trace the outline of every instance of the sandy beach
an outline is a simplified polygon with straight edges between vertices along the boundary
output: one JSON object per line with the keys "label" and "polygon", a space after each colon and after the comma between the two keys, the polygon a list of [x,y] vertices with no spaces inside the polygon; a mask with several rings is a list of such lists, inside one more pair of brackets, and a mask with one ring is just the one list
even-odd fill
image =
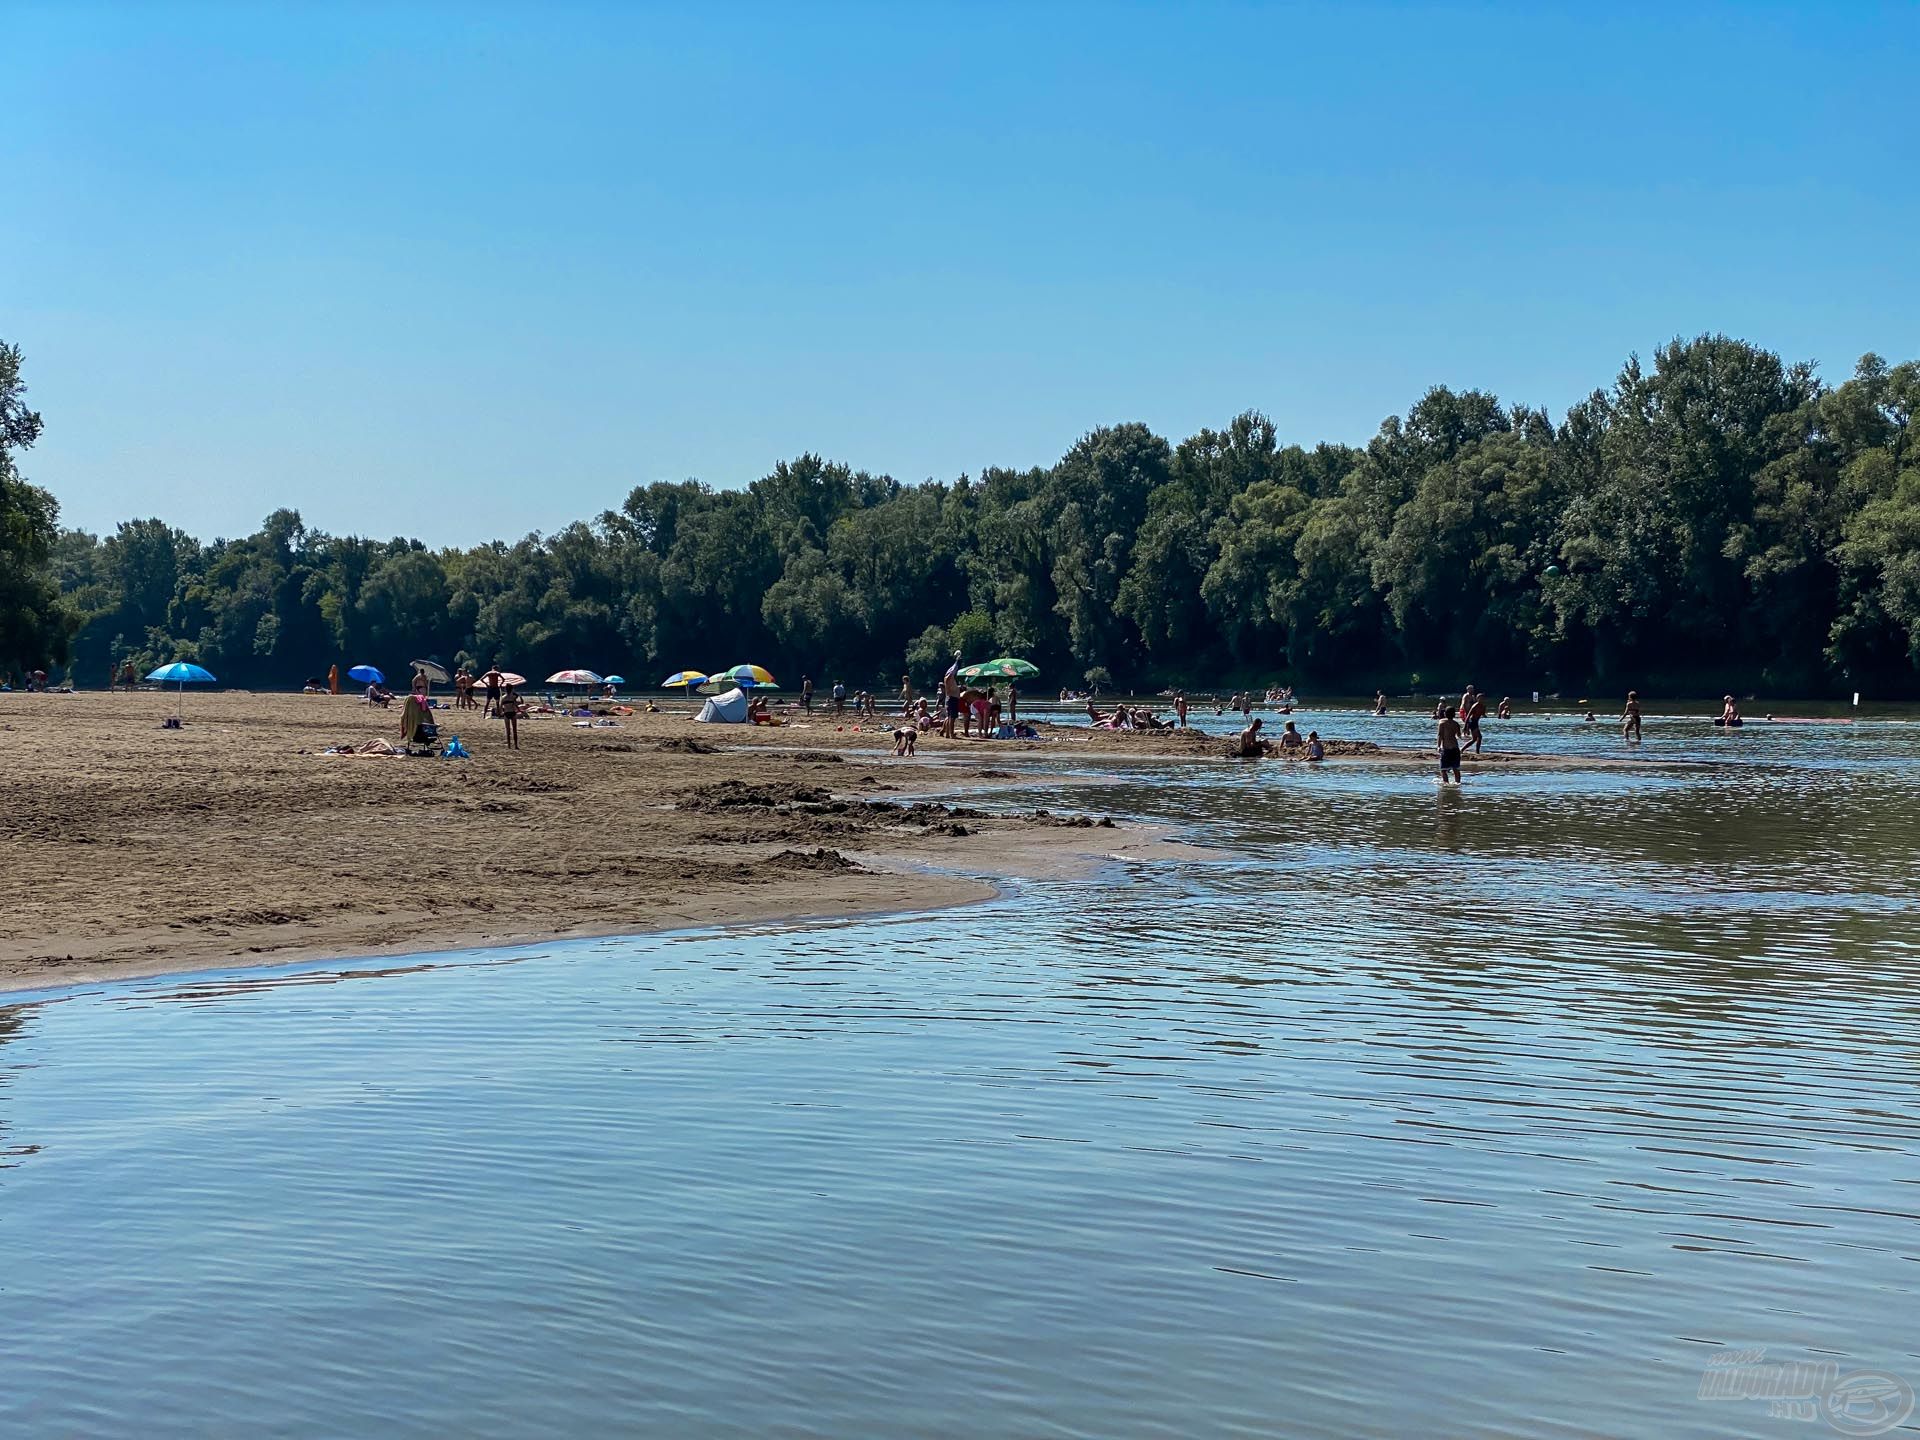
{"label": "sandy beach", "polygon": [[[562,716],[526,720],[521,750],[505,749],[498,724],[470,712],[442,712],[443,732],[459,732],[476,753],[470,761],[326,756],[325,747],[395,736],[399,711],[370,711],[357,697],[223,692],[185,696],[185,729],[162,729],[176,697],[142,693],[0,694],[0,748],[9,782],[0,825],[7,861],[0,876],[0,989],[16,990],[111,977],[319,957],[421,952],[546,938],[948,906],[988,897],[999,876],[1070,873],[1107,859],[1197,854],[1160,834],[1087,815],[980,815],[961,792],[1016,785],[1034,759],[1225,758],[1225,741],[1196,734],[1115,734],[1044,724],[1040,741],[984,743],[923,738],[920,759],[892,758],[886,726],[818,715],[776,728],[699,725],[685,706],[618,716],[614,728],[579,729]],[[1358,746],[1368,759],[1426,765],[1428,756]]]}

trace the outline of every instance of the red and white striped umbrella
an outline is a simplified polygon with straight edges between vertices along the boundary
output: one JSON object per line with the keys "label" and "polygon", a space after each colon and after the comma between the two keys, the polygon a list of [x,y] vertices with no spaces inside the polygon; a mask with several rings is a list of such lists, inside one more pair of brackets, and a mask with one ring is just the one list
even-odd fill
{"label": "red and white striped umbrella", "polygon": [[602,677],[595,672],[585,669],[568,669],[556,673],[547,677],[547,684],[574,685],[594,685],[602,682]]}

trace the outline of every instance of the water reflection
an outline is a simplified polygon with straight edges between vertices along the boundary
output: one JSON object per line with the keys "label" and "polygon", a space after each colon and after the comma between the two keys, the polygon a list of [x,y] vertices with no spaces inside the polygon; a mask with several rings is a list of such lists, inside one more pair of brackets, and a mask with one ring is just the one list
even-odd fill
{"label": "water reflection", "polygon": [[172,1433],[288,1428],[390,1433],[916,1434],[1710,1436],[1766,1432],[1765,1406],[1697,1399],[1707,1354],[1740,1344],[1920,1375],[1913,1344],[1920,938],[1910,880],[1920,764],[1887,741],[1855,769],[1784,764],[1497,774],[1450,792],[1396,767],[1168,767],[1151,786],[1121,779],[1017,800],[1167,819],[1239,859],[1116,868],[1097,884],[1034,883],[976,909],[742,934],[597,941],[386,968],[351,986],[326,970],[130,987],[0,1014],[0,1256],[0,1323],[14,1340],[0,1430]]}

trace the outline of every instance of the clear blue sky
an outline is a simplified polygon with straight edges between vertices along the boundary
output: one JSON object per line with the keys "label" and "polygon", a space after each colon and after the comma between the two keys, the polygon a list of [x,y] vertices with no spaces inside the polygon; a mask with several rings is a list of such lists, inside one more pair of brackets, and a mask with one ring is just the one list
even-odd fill
{"label": "clear blue sky", "polygon": [[1861,351],[1920,357],[1920,6],[1564,6],[697,5],[125,5],[13,2],[0,15],[0,336],[22,345],[47,433],[25,466],[88,529],[151,513],[208,537],[246,532],[283,503],[323,529],[459,543],[553,528],[618,504],[633,483],[689,477],[739,485],[805,449],[908,480],[1050,461],[1093,425],[1140,418],[1174,439],[1260,406],[1288,439],[1361,441],[1433,383],[1482,387],[1556,412],[1673,334],[1724,329],[1844,377]]}

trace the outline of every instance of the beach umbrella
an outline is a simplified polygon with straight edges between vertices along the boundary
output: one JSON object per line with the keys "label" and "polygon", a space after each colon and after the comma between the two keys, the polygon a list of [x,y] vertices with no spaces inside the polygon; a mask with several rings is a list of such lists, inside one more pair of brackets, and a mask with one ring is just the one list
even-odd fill
{"label": "beach umbrella", "polygon": [[410,662],[412,669],[419,673],[425,674],[430,683],[451,684],[451,674],[442,663],[431,659],[415,659]]}
{"label": "beach umbrella", "polygon": [[728,681],[741,688],[748,689],[756,687],[779,688],[776,679],[762,667],[751,664],[738,664],[711,677],[713,681]]}
{"label": "beach umbrella", "polygon": [[347,673],[348,678],[357,682],[367,684],[384,684],[384,673],[375,666],[362,664],[351,667]]}
{"label": "beach umbrella", "polygon": [[560,685],[588,685],[603,683],[603,677],[588,669],[566,669],[548,676],[546,683]]}
{"label": "beach umbrella", "polygon": [[689,688],[705,685],[709,678],[706,674],[696,671],[685,670],[675,673],[661,682],[661,688]]}
{"label": "beach umbrella", "polygon": [[503,671],[501,675],[501,685],[519,688],[523,687],[528,683],[525,676],[516,673]]}
{"label": "beach umbrella", "polygon": [[1039,674],[1038,668],[1026,661],[1008,657],[1001,657],[965,667],[958,671],[959,678],[970,681],[991,678],[1012,679],[1027,678]]}
{"label": "beach umbrella", "polygon": [[149,682],[166,683],[176,683],[179,687],[179,696],[176,707],[176,720],[180,716],[185,683],[215,683],[215,677],[201,666],[184,662],[176,662],[154,670],[146,678]]}
{"label": "beach umbrella", "polygon": [[618,686],[626,683],[626,677],[616,674],[610,674],[603,677],[604,683]]}

